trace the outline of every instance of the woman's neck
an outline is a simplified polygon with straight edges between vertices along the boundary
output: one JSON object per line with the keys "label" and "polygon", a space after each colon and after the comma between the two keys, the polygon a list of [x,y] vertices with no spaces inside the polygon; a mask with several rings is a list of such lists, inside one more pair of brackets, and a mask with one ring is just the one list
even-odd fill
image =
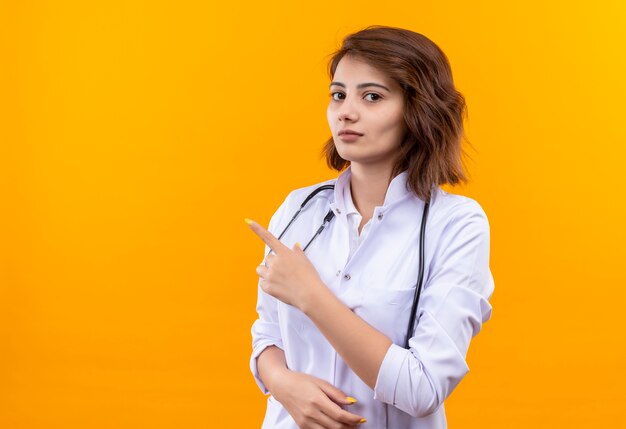
{"label": "woman's neck", "polygon": [[351,164],[351,168],[350,187],[353,203],[361,215],[365,218],[370,218],[375,207],[383,205],[390,180],[391,168],[368,168],[364,166]]}

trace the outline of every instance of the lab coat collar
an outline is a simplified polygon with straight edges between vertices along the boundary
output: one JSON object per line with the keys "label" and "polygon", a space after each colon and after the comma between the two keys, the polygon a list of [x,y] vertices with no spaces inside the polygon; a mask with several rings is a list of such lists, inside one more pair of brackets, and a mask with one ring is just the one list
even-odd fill
{"label": "lab coat collar", "polygon": [[[350,188],[351,166],[348,166],[338,177],[335,183],[334,195],[335,201],[332,207],[337,214],[341,214],[358,213],[353,203]],[[407,187],[408,170],[405,170],[392,179],[386,193],[382,208],[384,209],[403,199],[412,192]]]}

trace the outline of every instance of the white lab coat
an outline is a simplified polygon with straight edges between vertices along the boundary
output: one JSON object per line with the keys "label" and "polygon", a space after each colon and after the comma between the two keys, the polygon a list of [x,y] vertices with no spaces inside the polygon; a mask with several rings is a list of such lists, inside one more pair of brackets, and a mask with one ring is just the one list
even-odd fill
{"label": "white lab coat", "polygon": [[[306,251],[322,280],[347,307],[393,341],[382,363],[373,391],[348,366],[308,317],[299,310],[274,298],[258,287],[257,318],[252,327],[253,349],[249,366],[257,383],[265,394],[269,393],[259,377],[255,358],[269,345],[275,345],[284,350],[288,368],[324,379],[359,401],[344,408],[367,418],[366,427],[386,428],[442,429],[447,427],[444,401],[469,370],[465,360],[471,338],[477,334],[491,315],[490,298],[495,287],[489,267],[490,232],[487,217],[479,204],[471,198],[448,193],[435,186],[426,226],[424,282],[418,309],[419,318],[415,333],[409,343],[410,349],[403,349],[419,268],[419,238],[424,202],[406,188],[407,171],[395,177],[389,185],[383,205],[375,208],[373,216],[359,236],[357,230],[361,217],[352,204],[349,186],[351,170],[349,166],[338,178],[292,191],[271,218],[269,229],[276,237],[282,231],[307,195],[318,186],[335,183],[335,189],[321,192],[311,200],[281,240],[290,248],[298,241],[304,246],[315,233],[330,207],[335,213],[335,218]],[[270,395],[263,425],[266,429],[296,429],[297,425],[280,403]]]}

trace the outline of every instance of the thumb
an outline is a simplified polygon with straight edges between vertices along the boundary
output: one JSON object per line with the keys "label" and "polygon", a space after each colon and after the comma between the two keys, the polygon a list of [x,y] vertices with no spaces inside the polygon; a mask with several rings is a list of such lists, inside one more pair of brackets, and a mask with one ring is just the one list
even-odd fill
{"label": "thumb", "polygon": [[356,399],[350,397],[340,389],[326,382],[323,381],[318,384],[322,391],[334,402],[339,405],[349,405],[357,402]]}

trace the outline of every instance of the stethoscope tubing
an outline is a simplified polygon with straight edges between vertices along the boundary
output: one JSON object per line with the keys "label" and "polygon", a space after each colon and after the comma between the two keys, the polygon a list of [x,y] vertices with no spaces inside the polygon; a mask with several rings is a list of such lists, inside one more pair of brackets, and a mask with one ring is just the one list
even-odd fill
{"label": "stethoscope tubing", "polygon": [[[408,324],[404,348],[409,349],[409,340],[414,334],[417,311],[423,280],[425,261],[424,263],[426,221],[428,216],[430,201],[425,203],[422,218],[420,233],[419,256],[419,263],[418,280],[411,310],[410,320]],[[281,239],[294,222],[309,201],[319,193],[325,190],[334,190],[334,185],[322,185],[314,190],[307,196],[278,237],[279,241]],[[331,222],[335,215],[331,208],[325,216],[322,223],[313,236],[308,242],[303,249],[304,252],[311,244]]]}

